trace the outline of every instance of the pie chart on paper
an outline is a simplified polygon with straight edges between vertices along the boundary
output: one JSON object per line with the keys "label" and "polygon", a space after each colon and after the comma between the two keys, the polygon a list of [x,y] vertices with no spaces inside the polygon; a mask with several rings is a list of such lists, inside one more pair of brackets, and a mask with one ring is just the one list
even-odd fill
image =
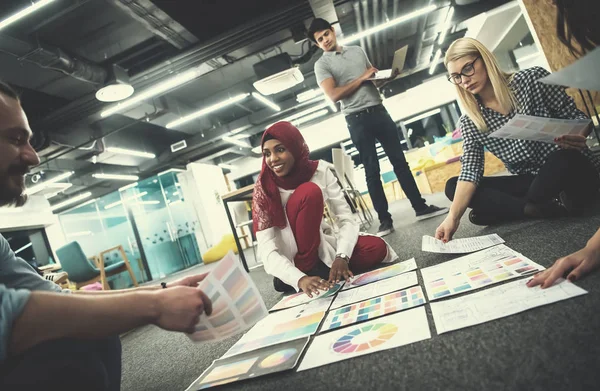
{"label": "pie chart on paper", "polygon": [[391,339],[398,332],[398,328],[395,324],[381,323],[371,325],[367,325],[353,330],[339,338],[336,342],[333,343],[331,349],[335,352],[341,354],[355,353],[371,349],[384,343]]}

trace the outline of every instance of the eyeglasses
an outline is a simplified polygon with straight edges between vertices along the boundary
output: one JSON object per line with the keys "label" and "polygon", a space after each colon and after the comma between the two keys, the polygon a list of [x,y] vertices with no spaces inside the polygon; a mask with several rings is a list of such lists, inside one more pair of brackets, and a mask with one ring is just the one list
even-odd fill
{"label": "eyeglasses", "polygon": [[464,76],[469,77],[474,75],[475,73],[474,63],[479,59],[482,58],[478,56],[472,61],[464,65],[460,73],[456,73],[451,75],[448,77],[448,81],[456,85],[460,85],[462,81],[462,76]]}

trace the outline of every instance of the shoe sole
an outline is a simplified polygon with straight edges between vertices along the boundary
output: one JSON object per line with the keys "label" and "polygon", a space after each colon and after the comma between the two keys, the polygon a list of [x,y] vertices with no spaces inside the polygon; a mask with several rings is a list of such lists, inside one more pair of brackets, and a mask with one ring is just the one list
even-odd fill
{"label": "shoe sole", "polygon": [[388,235],[393,232],[394,232],[394,228],[392,228],[384,231],[380,231],[375,234],[379,237],[382,237]]}
{"label": "shoe sole", "polygon": [[449,208],[442,208],[441,210],[427,214],[419,216],[416,217],[416,220],[419,221],[424,220],[437,216],[441,215],[446,214],[449,212]]}

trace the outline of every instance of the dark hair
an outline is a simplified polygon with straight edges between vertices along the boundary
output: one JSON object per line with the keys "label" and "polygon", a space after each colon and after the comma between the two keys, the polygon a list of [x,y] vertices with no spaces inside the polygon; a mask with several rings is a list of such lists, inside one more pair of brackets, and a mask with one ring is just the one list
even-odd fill
{"label": "dark hair", "polygon": [[[600,23],[597,21],[600,16],[600,9],[598,1],[554,0],[557,8],[557,35],[560,41],[568,47],[571,53],[575,56],[580,56],[590,51],[600,44]],[[581,50],[575,46],[575,41],[581,48]]]}
{"label": "dark hair", "polygon": [[312,42],[316,43],[316,40],[314,38],[314,34],[317,32],[325,30],[332,30],[332,26],[330,23],[325,20],[321,18],[315,18],[311,23],[307,32],[307,36]]}
{"label": "dark hair", "polygon": [[0,80],[0,94],[2,94],[18,101],[20,100],[19,95],[11,86],[4,82]]}

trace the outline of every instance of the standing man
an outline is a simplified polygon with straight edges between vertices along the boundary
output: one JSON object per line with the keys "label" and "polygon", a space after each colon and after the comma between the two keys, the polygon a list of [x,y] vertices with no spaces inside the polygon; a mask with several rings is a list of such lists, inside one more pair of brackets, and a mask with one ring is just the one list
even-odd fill
{"label": "standing man", "polygon": [[[314,69],[318,84],[328,97],[334,102],[341,101],[342,111],[345,116],[351,138],[359,153],[365,169],[366,181],[370,196],[380,221],[380,226],[377,234],[382,237],[394,231],[392,217],[388,210],[388,204],[380,177],[380,168],[375,143],[379,141],[394,168],[395,173],[403,190],[410,201],[418,220],[424,219],[447,213],[448,209],[426,204],[420,193],[404,156],[395,122],[391,118],[382,104],[382,99],[375,85],[369,80],[378,70],[371,64],[362,48],[358,46],[342,46],[338,44],[334,28],[325,20],[318,18],[311,23],[307,37],[324,51],[323,55],[316,63]],[[394,70],[392,78],[396,76],[399,70]]]}

